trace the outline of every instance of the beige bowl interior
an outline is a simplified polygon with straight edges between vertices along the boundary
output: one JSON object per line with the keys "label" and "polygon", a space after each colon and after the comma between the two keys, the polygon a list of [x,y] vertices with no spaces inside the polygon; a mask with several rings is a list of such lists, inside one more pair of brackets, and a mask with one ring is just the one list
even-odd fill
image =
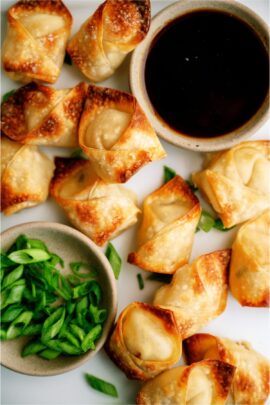
{"label": "beige bowl interior", "polygon": [[137,99],[157,133],[163,138],[174,145],[197,151],[215,151],[228,148],[249,137],[254,134],[259,127],[266,121],[269,116],[269,91],[261,107],[253,117],[243,125],[234,131],[222,136],[207,138],[202,138],[190,137],[180,133],[169,127],[158,115],[152,106],[147,94],[144,79],[144,74],[145,64],[149,49],[153,40],[156,36],[168,23],[174,19],[192,11],[201,10],[217,10],[229,13],[245,21],[258,35],[269,55],[269,31],[267,26],[261,18],[246,6],[232,0],[182,0],[164,9],[153,18],[149,32],[145,40],[137,47],[132,56],[130,68],[130,85],[133,94]]}
{"label": "beige bowl interior", "polygon": [[58,254],[65,262],[64,274],[69,272],[69,262],[80,261],[90,263],[98,270],[98,279],[103,291],[103,297],[101,305],[108,309],[108,317],[104,325],[102,335],[98,341],[96,346],[96,350],[88,352],[80,356],[61,356],[53,360],[47,361],[33,354],[22,359],[21,354],[22,348],[29,338],[22,337],[14,340],[1,342],[1,364],[6,367],[21,373],[37,376],[46,376],[64,373],[77,367],[89,360],[101,349],[105,342],[116,315],[117,303],[117,297],[116,284],[113,272],[109,263],[99,247],[98,247],[88,238],[73,228],[61,224],[42,222],[32,222],[13,227],[2,233],[2,248],[5,252],[20,234],[24,234],[32,238],[40,239],[45,242],[51,252]]}

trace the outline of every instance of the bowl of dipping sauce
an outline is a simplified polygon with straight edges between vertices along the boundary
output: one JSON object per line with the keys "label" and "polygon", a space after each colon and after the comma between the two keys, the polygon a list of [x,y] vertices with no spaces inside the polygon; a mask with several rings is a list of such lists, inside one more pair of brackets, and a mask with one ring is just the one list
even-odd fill
{"label": "bowl of dipping sauce", "polygon": [[117,292],[115,278],[110,264],[100,248],[80,232],[68,226],[56,223],[42,222],[30,222],[9,228],[1,234],[3,256],[1,260],[4,276],[2,280],[1,305],[2,310],[1,343],[1,364],[17,372],[35,376],[48,376],[60,374],[77,368],[95,356],[105,343],[115,318],[117,307]]}
{"label": "bowl of dipping sauce", "polygon": [[156,15],[152,21],[150,30],[145,40],[137,47],[132,56],[130,71],[130,83],[132,91],[157,132],[164,139],[178,146],[199,151],[215,151],[231,147],[240,141],[252,135],[267,120],[269,107],[269,32],[266,23],[250,9],[240,3],[229,0],[182,0],[166,8]]}

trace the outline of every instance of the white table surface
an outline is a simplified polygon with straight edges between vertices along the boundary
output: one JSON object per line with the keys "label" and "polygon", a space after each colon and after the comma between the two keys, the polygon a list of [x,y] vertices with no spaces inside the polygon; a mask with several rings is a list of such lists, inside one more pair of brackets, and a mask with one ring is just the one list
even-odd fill
{"label": "white table surface", "polygon": [[[44,405],[133,404],[139,387],[140,383],[128,380],[122,372],[111,362],[102,349],[95,357],[79,368],[62,375],[50,377],[32,377],[16,373],[3,367],[1,369],[2,405]],[[228,304],[224,313],[201,330],[210,333],[235,339],[249,341],[255,349],[270,357],[269,311],[265,308],[250,308],[242,307],[229,295]],[[189,178],[191,172],[200,169],[203,159],[202,154],[181,149],[162,141],[163,145],[167,152],[166,159],[151,164],[144,168],[129,181],[127,186],[135,191],[141,204],[145,196],[161,185],[162,181],[164,164],[173,168],[184,178]],[[129,303],[136,300],[150,302],[159,283],[145,279],[149,274],[125,262],[126,257],[135,247],[136,225],[112,241],[123,259],[123,265],[118,285],[118,313]],[[1,216],[2,222],[2,230],[23,222],[43,220],[60,222],[68,224],[62,211],[50,198],[46,203],[36,207],[22,211],[10,217]],[[213,230],[208,233],[200,232],[196,234],[192,253],[191,260],[202,254],[219,249],[230,247],[236,232],[235,228],[229,232],[224,233]],[[100,2],[95,0],[65,0],[65,4],[69,7],[74,18],[73,32],[77,29],[81,24],[96,8]],[[118,388],[119,398],[115,399],[99,393],[91,389],[86,383],[83,376],[85,372],[93,374],[111,382]],[[129,91],[128,80],[129,56],[113,77],[102,83],[103,85]],[[76,68],[64,65],[60,78],[56,84],[57,88],[70,87],[85,79]],[[248,6],[255,11],[269,24],[269,0],[241,0],[240,2]],[[269,139],[270,127],[269,121],[253,135],[252,139]],[[165,0],[152,0],[152,15],[173,2]],[[1,74],[2,94],[18,86]],[[14,2],[9,0],[2,0],[2,30],[5,31],[5,10]],[[70,155],[70,151],[61,149],[42,148],[51,155]],[[145,287],[141,292],[138,287],[136,276],[139,271],[145,280]]]}

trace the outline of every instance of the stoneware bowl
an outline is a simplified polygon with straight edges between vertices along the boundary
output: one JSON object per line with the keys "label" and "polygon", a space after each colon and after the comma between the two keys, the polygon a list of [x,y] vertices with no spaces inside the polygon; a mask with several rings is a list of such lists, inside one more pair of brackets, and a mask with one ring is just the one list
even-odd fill
{"label": "stoneware bowl", "polygon": [[255,13],[247,7],[239,3],[232,0],[182,0],[164,9],[153,18],[149,32],[145,40],[137,47],[132,56],[130,68],[130,85],[132,92],[137,99],[158,134],[167,141],[177,146],[197,151],[215,151],[229,148],[254,134],[257,129],[266,121],[269,115],[269,91],[263,103],[257,112],[243,125],[234,131],[218,137],[204,138],[189,137],[171,128],[161,119],[152,106],[147,94],[144,78],[145,63],[152,42],[158,33],[171,21],[181,16],[196,10],[215,10],[229,13],[247,23],[257,34],[269,55],[269,32],[267,24]]}
{"label": "stoneware bowl", "polygon": [[49,250],[59,255],[65,261],[65,267],[62,274],[69,272],[69,262],[80,261],[93,264],[98,272],[98,279],[103,291],[103,297],[102,306],[108,309],[108,316],[103,328],[103,332],[98,342],[94,351],[90,351],[80,356],[60,357],[50,361],[42,359],[35,355],[31,355],[24,358],[21,357],[21,350],[28,338],[20,338],[13,340],[1,342],[1,364],[6,367],[21,373],[36,376],[47,376],[60,374],[71,370],[81,365],[92,358],[101,349],[105,342],[115,318],[117,306],[117,295],[115,278],[111,267],[107,259],[99,248],[88,238],[78,231],[68,226],[56,223],[42,222],[30,222],[13,227],[2,233],[2,248],[5,252],[20,234],[24,234],[32,238],[39,239],[45,242]]}

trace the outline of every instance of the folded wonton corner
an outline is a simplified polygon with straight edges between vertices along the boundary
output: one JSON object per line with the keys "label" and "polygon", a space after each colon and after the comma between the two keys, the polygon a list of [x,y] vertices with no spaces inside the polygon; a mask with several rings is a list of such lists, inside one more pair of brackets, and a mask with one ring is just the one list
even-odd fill
{"label": "folded wonton corner", "polygon": [[230,288],[234,296],[243,306],[262,307],[268,307],[270,304],[270,218],[270,208],[256,218],[249,221],[242,225],[238,231],[237,235],[232,247],[232,257],[230,269]]}
{"label": "folded wonton corner", "polygon": [[90,162],[84,159],[56,158],[55,161],[56,168],[50,190],[57,203],[62,207],[71,223],[78,229],[93,240],[97,244],[101,246],[107,241],[113,238],[126,229],[136,223],[139,210],[136,205],[136,196],[131,190],[127,189],[120,185],[106,183],[97,176]]}
{"label": "folded wonton corner", "polygon": [[1,209],[6,215],[10,215],[25,208],[31,207],[44,202],[47,198],[49,190],[49,184],[53,174],[54,166],[53,162],[46,156],[40,152],[36,146],[30,145],[21,145],[1,136],[1,149],[2,153],[1,160]]}
{"label": "folded wonton corner", "polygon": [[29,1],[25,0],[21,0],[9,8],[7,15],[7,33],[3,44],[2,55],[3,67],[8,76],[12,79],[27,83],[33,80],[37,80],[52,83],[56,82],[59,75],[64,60],[66,44],[70,33],[72,22],[72,16],[61,0],[50,0],[46,1],[34,0]]}
{"label": "folded wonton corner", "polygon": [[180,268],[174,275],[170,284],[160,287],[157,291],[154,298],[153,304],[173,311],[179,331],[183,339],[187,338],[204,326],[210,321],[218,316],[225,310],[227,302],[228,286],[228,270],[231,252],[227,249],[214,252],[200,256],[190,265],[186,265]]}
{"label": "folded wonton corner", "polygon": [[181,338],[178,332],[173,313],[168,310],[156,307],[143,303],[137,302],[133,302],[124,309],[120,315],[111,336],[107,342],[106,349],[112,360],[124,371],[128,378],[143,380],[150,379],[177,362],[180,358],[182,350]]}
{"label": "folded wonton corner", "polygon": [[266,209],[270,207],[270,181],[269,177],[270,169],[270,141],[258,140],[260,141],[249,141],[240,143],[231,149],[214,154],[211,159],[207,159],[206,167],[201,171],[193,174],[192,179],[219,215],[225,227],[228,228],[252,218],[256,216]]}
{"label": "folded wonton corner", "polygon": [[143,166],[151,161],[163,158],[166,155],[153,129],[145,115],[138,104],[137,100],[131,95],[114,89],[98,87],[89,85],[87,97],[79,128],[79,144],[92,162],[95,169],[99,176],[106,181],[120,183],[125,182]]}
{"label": "folded wonton corner", "polygon": [[187,263],[189,259],[192,247],[194,236],[201,212],[200,203],[196,196],[192,192],[190,188],[180,176],[176,176],[157,190],[152,193],[145,199],[143,209],[143,220],[138,235],[138,241],[139,247],[137,251],[129,254],[128,261],[148,271],[170,274],[175,272],[179,267]]}
{"label": "folded wonton corner", "polygon": [[2,104],[1,121],[1,129],[6,136],[15,141],[22,143],[52,146],[73,147],[78,145],[78,127],[84,103],[87,87],[86,83],[81,83],[71,89],[56,90],[51,87],[33,83],[29,84],[20,88],[13,94]]}
{"label": "folded wonton corner", "polygon": [[137,395],[136,402],[139,405],[159,405],[163,404],[170,405],[225,405],[234,375],[235,369],[232,365],[216,360],[205,360],[188,366],[181,366],[165,371],[153,379],[145,383]]}
{"label": "folded wonton corner", "polygon": [[235,342],[226,338],[221,338],[208,334],[195,334],[183,342],[186,357],[189,364],[206,359],[214,359],[226,362],[236,367],[236,369],[231,390],[231,399],[230,404],[253,405],[264,405],[269,394],[269,378],[270,372],[269,363],[267,359],[253,349],[250,344],[243,342]]}
{"label": "folded wonton corner", "polygon": [[68,44],[67,50],[73,61],[86,77],[92,81],[97,82],[102,81],[111,76],[123,61],[127,54],[131,51],[143,40],[147,33],[150,25],[150,0],[142,0],[138,1],[130,0],[108,0],[101,4],[93,15],[88,18]]}

